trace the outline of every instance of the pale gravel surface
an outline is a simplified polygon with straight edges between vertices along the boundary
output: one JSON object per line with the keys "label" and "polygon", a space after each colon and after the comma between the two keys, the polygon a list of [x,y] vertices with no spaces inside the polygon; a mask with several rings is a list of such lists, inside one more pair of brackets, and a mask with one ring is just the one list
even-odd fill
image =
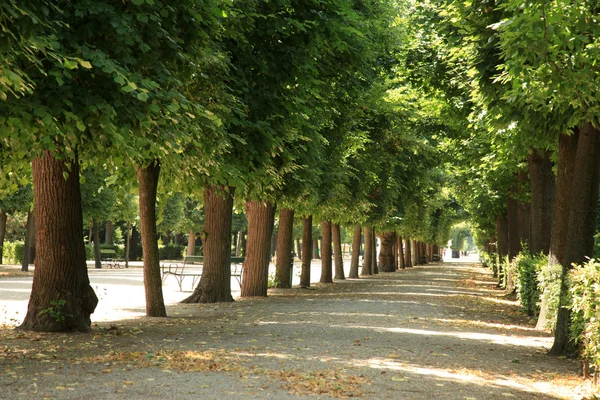
{"label": "pale gravel surface", "polygon": [[[360,388],[364,399],[536,399],[581,398],[577,363],[573,360],[549,357],[544,354],[552,342],[549,334],[533,330],[530,322],[520,313],[517,303],[504,299],[487,270],[470,263],[433,264],[358,280],[348,280],[309,289],[273,290],[268,299],[246,299],[227,304],[205,305],[174,304],[168,307],[169,320],[141,318],[118,322],[112,331],[108,322],[98,323],[89,334],[49,334],[21,336],[10,330],[0,328],[0,398],[115,399],[164,399],[329,398],[324,395],[293,394],[275,371],[316,372],[337,369],[348,376],[363,377],[365,382]],[[233,356],[236,360],[230,371],[184,372],[157,366],[145,368],[134,363],[90,362],[83,357],[105,355],[111,350],[150,353],[173,350],[214,351],[224,357]]]}

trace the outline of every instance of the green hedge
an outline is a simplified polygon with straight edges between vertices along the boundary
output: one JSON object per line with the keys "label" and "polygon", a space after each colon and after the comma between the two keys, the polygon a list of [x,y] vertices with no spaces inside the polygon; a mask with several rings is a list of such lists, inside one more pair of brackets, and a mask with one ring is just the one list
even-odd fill
{"label": "green hedge", "polygon": [[159,259],[164,260],[178,260],[183,259],[186,246],[180,245],[168,244],[170,245],[163,246],[159,245]]}
{"label": "green hedge", "polygon": [[2,249],[3,255],[3,264],[20,264],[22,261],[24,253],[24,242],[11,242],[5,241]]}
{"label": "green hedge", "polygon": [[600,367],[600,261],[593,259],[583,265],[575,267],[569,274],[570,298],[572,314],[571,337],[581,347],[581,354],[597,371]]}
{"label": "green hedge", "polygon": [[541,291],[539,275],[544,268],[548,263],[548,258],[543,254],[532,256],[527,248],[524,248],[522,252],[513,260],[514,271],[516,272],[516,285],[518,298],[528,315],[536,317],[539,313],[539,305],[541,297]]}

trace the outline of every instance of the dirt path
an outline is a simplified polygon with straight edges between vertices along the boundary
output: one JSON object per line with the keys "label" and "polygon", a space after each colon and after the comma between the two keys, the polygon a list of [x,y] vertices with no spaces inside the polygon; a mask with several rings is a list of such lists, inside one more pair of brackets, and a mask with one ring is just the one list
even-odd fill
{"label": "dirt path", "polygon": [[0,330],[0,398],[136,399],[165,398],[242,399],[246,398],[351,397],[403,399],[531,399],[582,398],[583,387],[576,361],[544,356],[552,341],[549,335],[533,330],[515,302],[504,300],[487,271],[470,264],[445,263],[425,266],[366,279],[345,281],[312,289],[273,290],[267,299],[242,300],[229,304],[205,305],[176,305],[169,307],[170,318],[163,320],[146,318],[124,321],[116,325],[99,324],[88,334],[26,334],[7,329]]}

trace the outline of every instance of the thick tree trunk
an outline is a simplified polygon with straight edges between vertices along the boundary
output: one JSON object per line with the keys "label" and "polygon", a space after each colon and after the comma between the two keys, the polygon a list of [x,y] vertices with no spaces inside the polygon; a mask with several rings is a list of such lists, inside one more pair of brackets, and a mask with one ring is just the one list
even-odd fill
{"label": "thick tree trunk", "polygon": [[[571,206],[571,199],[573,179],[579,134],[579,130],[575,130],[572,135],[568,135],[564,134],[559,137],[558,162],[556,188],[553,208],[551,242],[549,257],[549,268],[552,268],[555,264],[564,265],[565,260],[564,252],[567,239],[569,222],[569,210]],[[548,322],[546,316],[548,308],[548,304],[542,299],[536,329],[546,329]]]}
{"label": "thick tree trunk", "polygon": [[552,164],[549,151],[539,151],[534,149],[528,158],[528,164],[530,177],[531,195],[531,237],[530,250],[532,254],[537,254],[541,252],[548,254],[551,242],[551,235],[553,210],[555,191],[555,177],[552,171]]}
{"label": "thick tree trunk", "polygon": [[113,245],[113,240],[114,226],[113,221],[110,220],[106,222],[105,239],[105,244],[112,245]]}
{"label": "thick tree trunk", "polygon": [[312,258],[315,259],[320,259],[319,244],[319,240],[317,239],[313,239],[313,243],[312,248],[313,253]]}
{"label": "thick tree trunk", "polygon": [[48,152],[44,157],[35,159],[32,164],[34,191],[35,214],[40,229],[36,229],[37,257],[32,290],[26,317],[19,329],[38,331],[88,331],[91,325],[90,316],[96,308],[98,300],[89,282],[85,253],[78,161],[55,160]]}
{"label": "thick tree trunk", "polygon": [[322,228],[321,251],[321,261],[322,267],[321,274],[320,283],[333,283],[332,274],[332,238],[331,221],[322,221]]}
{"label": "thick tree trunk", "polygon": [[7,215],[5,211],[4,210],[0,210],[0,265],[4,264],[3,263],[3,249],[5,238],[6,233]]}
{"label": "thick tree trunk", "polygon": [[130,252],[131,244],[131,236],[132,226],[131,222],[127,222],[127,227],[125,245],[125,256],[124,254],[125,260],[125,268],[129,267]]}
{"label": "thick tree trunk", "polygon": [[186,254],[188,256],[193,256],[195,255],[196,237],[196,232],[192,229],[190,229],[188,233],[188,240]]}
{"label": "thick tree trunk", "polygon": [[268,286],[268,274],[269,264],[271,257],[271,239],[274,226],[275,206],[271,204],[258,201],[250,201],[245,204],[246,215],[248,220],[248,240],[244,265],[244,276],[242,282],[241,297],[266,297]]}
{"label": "thick tree trunk", "polygon": [[95,264],[95,268],[100,269],[102,268],[101,260],[100,243],[100,239],[98,222],[94,219],[92,221],[92,225],[93,229],[92,230],[93,242],[94,256]]}
{"label": "thick tree trunk", "polygon": [[138,166],[137,170],[137,174],[139,186],[139,207],[141,234],[143,253],[143,263],[144,283],[146,306],[146,315],[150,317],[167,317],[163,296],[158,245],[158,235],[156,223],[156,199],[160,168],[160,162],[156,161],[145,167]]}
{"label": "thick tree trunk", "polygon": [[398,235],[397,239],[398,253],[398,269],[404,269],[406,268],[405,261],[405,256],[403,246],[403,237]]}
{"label": "thick tree trunk", "polygon": [[351,263],[350,265],[349,278],[358,278],[359,261],[360,257],[361,243],[361,234],[362,229],[360,224],[356,224],[354,228],[354,233],[352,247]]}
{"label": "thick tree trunk", "polygon": [[293,245],[293,233],[294,211],[288,208],[284,208],[280,210],[279,219],[279,227],[277,239],[276,281],[278,282],[277,287],[282,288],[292,288],[291,282],[292,276],[291,277],[290,265],[293,261],[292,247]]}
{"label": "thick tree trunk", "polygon": [[302,260],[301,277],[300,286],[304,288],[310,287],[311,274],[312,248],[312,215],[303,218],[303,225],[302,248],[301,252]]}
{"label": "thick tree trunk", "polygon": [[344,280],[345,276],[342,250],[341,239],[340,224],[333,224],[332,227],[333,252],[334,256],[334,264],[335,272],[334,279],[339,280]]}
{"label": "thick tree trunk", "polygon": [[596,226],[598,195],[600,180],[600,131],[593,127],[589,122],[580,127],[573,172],[567,236],[564,246],[564,259],[561,264],[562,270],[560,305],[555,333],[555,341],[549,353],[554,354],[565,354],[569,349],[570,311],[564,303],[568,290],[566,277],[573,264],[580,264],[585,262],[587,257],[593,257],[594,245],[594,237]]}
{"label": "thick tree trunk", "polygon": [[420,264],[419,249],[418,242],[415,240],[413,240],[412,243],[412,265],[414,265],[415,266]]}
{"label": "thick tree trunk", "polygon": [[405,241],[405,268],[409,268],[413,267],[412,258],[411,241],[410,237],[407,237]]}
{"label": "thick tree trunk", "polygon": [[29,210],[27,217],[26,230],[24,243],[23,256],[21,264],[21,271],[28,271],[28,267],[33,260],[32,253],[31,249],[35,240],[35,227],[34,212]]}
{"label": "thick tree trunk", "polygon": [[372,275],[372,254],[374,250],[373,240],[372,233],[372,228],[368,227],[364,227],[364,245],[363,266],[360,275],[363,276]]}
{"label": "thick tree trunk", "polygon": [[203,233],[203,269],[201,278],[192,295],[182,301],[184,303],[205,303],[228,302],[234,301],[231,294],[231,265],[230,236],[232,224],[233,196],[234,188],[218,187],[206,184],[204,190],[204,209],[205,215]]}
{"label": "thick tree trunk", "polygon": [[394,264],[394,248],[395,236],[394,232],[383,232],[378,235],[381,243],[380,250],[378,258],[379,270],[382,272],[394,272],[396,268]]}
{"label": "thick tree trunk", "polygon": [[394,271],[395,271],[399,269],[398,256],[399,253],[398,248],[398,243],[397,236],[395,232],[393,232],[394,237],[393,244],[393,260],[394,266],[393,264]]}

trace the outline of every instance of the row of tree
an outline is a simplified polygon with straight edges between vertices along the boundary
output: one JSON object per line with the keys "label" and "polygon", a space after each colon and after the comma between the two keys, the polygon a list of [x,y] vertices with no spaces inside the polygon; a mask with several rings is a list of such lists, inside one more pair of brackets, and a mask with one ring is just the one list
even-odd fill
{"label": "row of tree", "polygon": [[[87,0],[79,2],[41,0],[32,4],[2,3],[0,13],[6,33],[0,40],[6,51],[1,54],[0,105],[0,198],[4,198],[32,180],[37,254],[32,293],[22,330],[87,330],[98,300],[88,281],[83,236],[82,182],[100,178],[102,184],[90,194],[100,200],[110,190],[118,190],[127,202],[115,208],[128,215],[133,193],[137,192],[143,252],[147,316],[165,316],[158,255],[157,200],[168,199],[180,192],[202,205],[203,277],[189,301],[231,301],[229,270],[233,210],[244,210],[249,224],[242,296],[265,296],[273,224],[279,209],[279,261],[289,265],[290,231],[294,218],[303,219],[303,255],[308,257],[313,219],[324,226],[323,233],[329,238],[329,224],[359,225],[378,230],[384,243],[397,242],[393,233],[439,246],[445,244],[452,221],[460,215],[460,208],[449,191],[443,188],[447,176],[438,147],[443,137],[455,135],[451,106],[421,78],[422,68],[413,61],[423,55],[422,33],[412,14],[415,10],[409,1],[284,0],[264,1],[134,0],[119,4],[106,0]],[[58,301],[64,304],[65,321],[56,321],[40,311]],[[130,217],[101,216],[102,205],[91,205],[93,221]],[[391,268],[387,251],[381,268]],[[310,282],[305,263],[304,286]],[[364,240],[373,241],[372,231]]]}

